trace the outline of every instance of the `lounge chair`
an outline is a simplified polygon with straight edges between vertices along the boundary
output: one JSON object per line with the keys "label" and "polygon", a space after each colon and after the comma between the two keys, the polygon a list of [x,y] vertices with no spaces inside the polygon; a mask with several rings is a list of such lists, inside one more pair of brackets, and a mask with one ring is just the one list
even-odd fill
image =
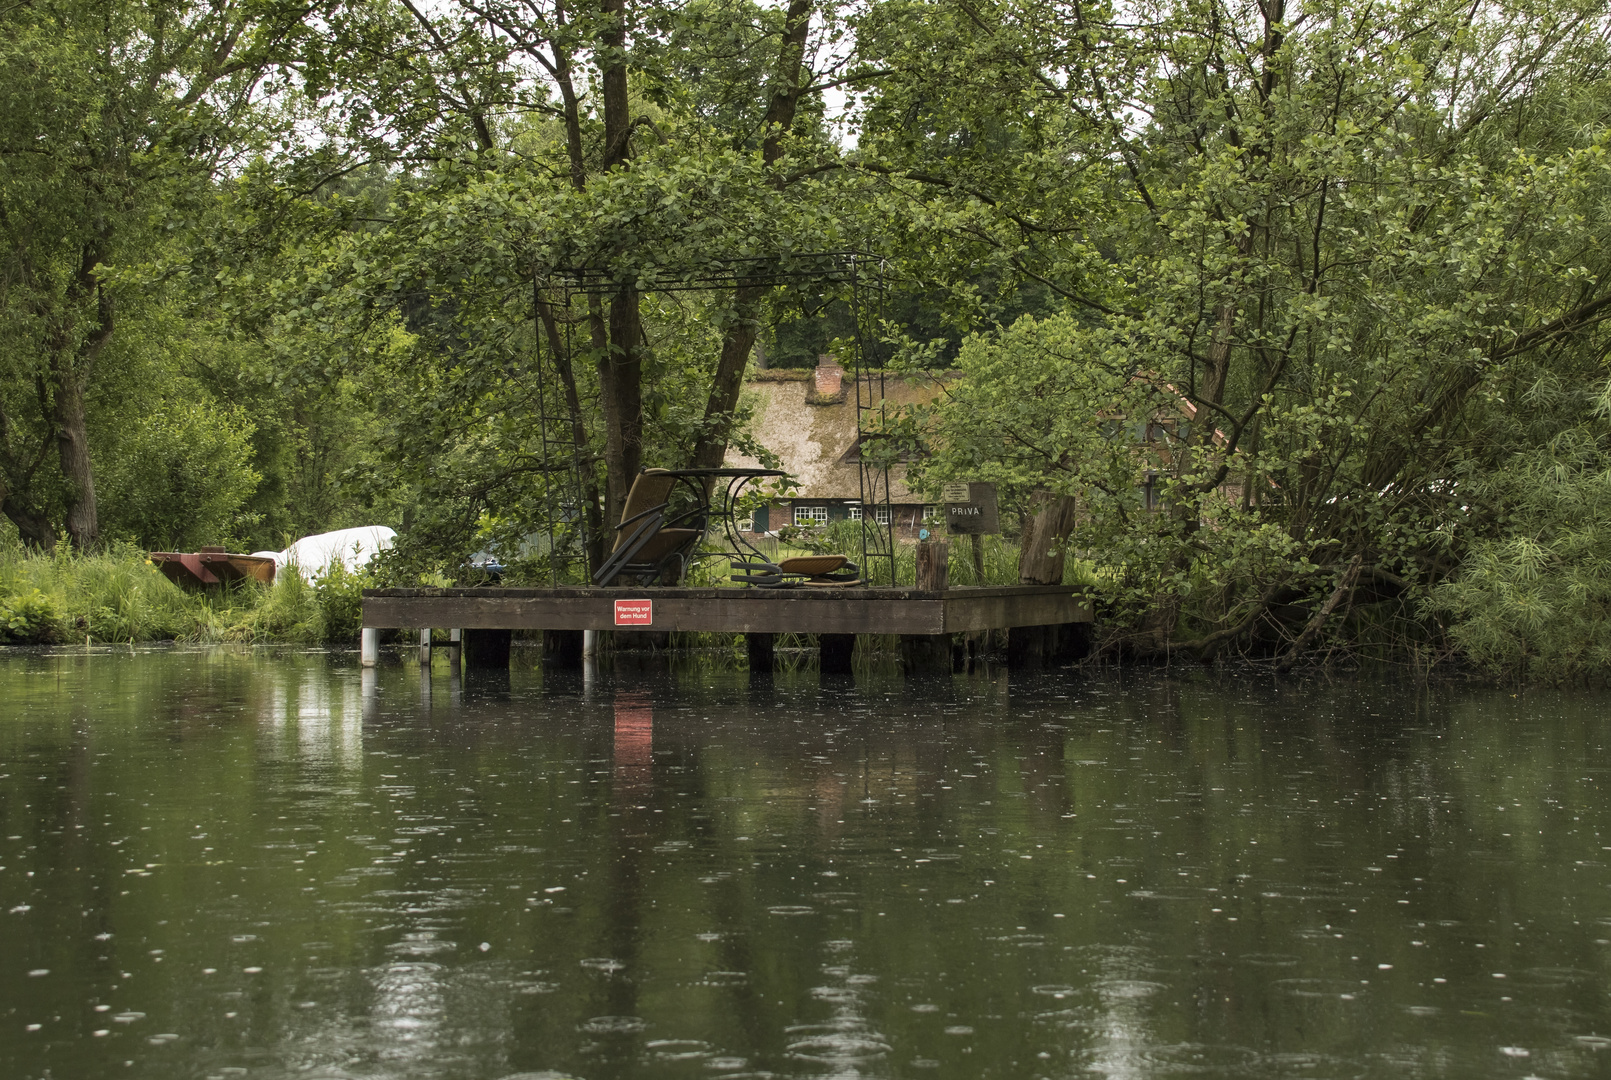
{"label": "lounge chair", "polygon": [[679,510],[671,509],[672,494],[679,481],[688,479],[681,473],[662,469],[645,469],[636,477],[628,495],[610,556],[592,578],[597,585],[612,585],[621,577],[637,578],[643,585],[659,581],[676,582],[682,577],[694,546],[706,530],[709,516],[708,503],[701,492],[689,492],[689,507]]}

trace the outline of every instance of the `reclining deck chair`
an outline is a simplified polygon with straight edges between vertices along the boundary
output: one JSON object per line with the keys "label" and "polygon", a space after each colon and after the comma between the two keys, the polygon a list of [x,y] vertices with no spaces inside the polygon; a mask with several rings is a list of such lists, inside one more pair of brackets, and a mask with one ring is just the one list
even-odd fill
{"label": "reclining deck chair", "polygon": [[708,522],[709,508],[702,492],[690,492],[692,507],[675,512],[670,509],[672,494],[678,482],[686,478],[671,470],[645,469],[635,478],[628,495],[611,554],[593,578],[596,584],[607,587],[623,576],[637,578],[645,585],[659,580],[678,581],[686,568],[692,548],[704,533]]}
{"label": "reclining deck chair", "polygon": [[742,572],[732,575],[733,580],[765,588],[787,588],[801,586],[852,586],[862,584],[857,565],[851,562],[847,556],[838,554],[823,554],[784,558],[773,564],[757,558],[729,563],[731,568]]}

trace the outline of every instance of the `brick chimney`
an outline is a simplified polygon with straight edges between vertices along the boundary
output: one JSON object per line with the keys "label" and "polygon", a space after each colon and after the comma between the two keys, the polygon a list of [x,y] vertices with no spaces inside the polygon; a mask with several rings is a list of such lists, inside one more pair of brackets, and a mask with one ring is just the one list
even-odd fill
{"label": "brick chimney", "polygon": [[820,355],[814,376],[816,393],[821,397],[833,397],[841,392],[844,369],[832,355]]}

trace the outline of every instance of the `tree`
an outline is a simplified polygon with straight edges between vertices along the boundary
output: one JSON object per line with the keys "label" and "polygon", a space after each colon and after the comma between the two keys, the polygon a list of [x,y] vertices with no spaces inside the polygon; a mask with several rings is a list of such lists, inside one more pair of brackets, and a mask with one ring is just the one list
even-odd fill
{"label": "tree", "polygon": [[312,8],[264,3],[228,5],[167,0],[161,3],[14,3],[0,11],[0,350],[0,507],[30,544],[51,545],[60,527],[80,549],[94,543],[100,529],[86,400],[118,326],[141,301],[142,285],[112,276],[111,266],[143,262],[208,197],[207,181],[250,144],[252,123],[286,49]]}
{"label": "tree", "polygon": [[[304,327],[346,333],[348,363],[373,369],[392,364],[400,422],[387,457],[446,517],[431,533],[436,547],[464,546],[492,503],[534,509],[553,496],[552,458],[534,445],[539,389],[536,353],[559,374],[556,411],[583,473],[583,512],[596,544],[616,518],[641,464],[719,463],[737,430],[738,388],[769,288],[744,276],[725,298],[654,299],[657,285],[734,260],[787,257],[835,242],[819,178],[791,173],[789,156],[804,144],[827,153],[811,59],[814,9],[803,0],[782,11],[736,2],[665,6],[607,1],[595,8],[480,1],[429,10],[355,4],[341,8],[308,66],[307,91],[328,127],[301,162],[264,161],[231,196],[244,234],[271,231],[288,239],[274,259],[273,290],[258,297],[259,324],[288,342]],[[378,160],[394,171],[387,195],[362,205],[325,194],[330,180]],[[227,254],[218,260],[220,286],[236,298],[262,282],[263,267]],[[328,376],[328,358],[309,357],[300,378]],[[580,294],[556,287],[577,271],[589,282]]]}
{"label": "tree", "polygon": [[[1167,0],[1135,6],[1008,4],[885,5],[863,39],[868,64],[895,69],[863,111],[863,167],[887,179],[889,196],[923,208],[910,216],[942,265],[986,258],[1058,292],[1069,316],[1058,347],[1063,375],[987,361],[1030,333],[981,338],[972,348],[984,382],[958,395],[965,412],[940,419],[938,472],[974,467],[991,442],[963,431],[970,424],[999,437],[998,468],[1036,459],[1033,481],[1081,498],[1090,517],[1080,544],[1121,569],[1112,599],[1129,648],[1206,656],[1262,630],[1314,641],[1272,619],[1272,611],[1308,600],[1340,622],[1355,601],[1403,598],[1458,567],[1473,477],[1505,456],[1495,419],[1539,375],[1595,380],[1608,342],[1599,326],[1611,306],[1611,266],[1597,238],[1607,224],[1606,27],[1599,5],[1309,4]],[[1138,420],[1178,406],[1185,404],[1161,480],[1170,512],[1135,519],[1141,463],[1132,439],[1071,443],[1054,404]],[[1083,391],[1101,372],[1154,394],[1124,406]]]}

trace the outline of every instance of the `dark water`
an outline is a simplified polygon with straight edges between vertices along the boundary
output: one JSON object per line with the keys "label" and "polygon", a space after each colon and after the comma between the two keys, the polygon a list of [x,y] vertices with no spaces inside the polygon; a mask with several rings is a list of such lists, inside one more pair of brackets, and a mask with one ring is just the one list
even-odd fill
{"label": "dark water", "polygon": [[797,1077],[1571,1077],[1611,1075],[1611,800],[1605,696],[1191,678],[967,677],[909,688],[895,675],[821,684],[808,672],[752,688],[743,672],[702,670],[565,677],[522,671],[486,686],[394,666],[364,675],[341,656],[122,651],[0,655],[0,1077]]}

